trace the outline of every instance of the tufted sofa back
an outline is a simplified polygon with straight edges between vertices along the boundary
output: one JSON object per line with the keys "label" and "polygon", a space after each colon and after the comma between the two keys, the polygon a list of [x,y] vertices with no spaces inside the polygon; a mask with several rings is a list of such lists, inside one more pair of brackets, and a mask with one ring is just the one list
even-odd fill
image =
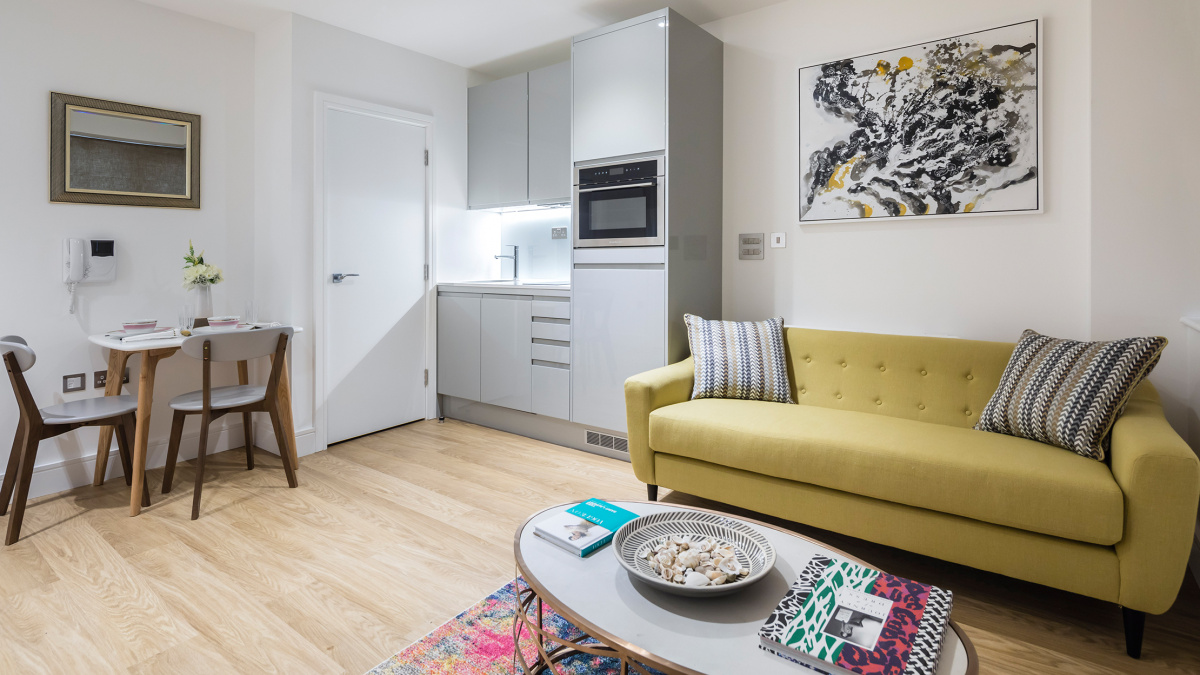
{"label": "tufted sofa back", "polygon": [[819,330],[785,327],[785,338],[793,398],[800,404],[871,413],[961,427],[972,427],[996,388],[1015,345],[1009,343]]}

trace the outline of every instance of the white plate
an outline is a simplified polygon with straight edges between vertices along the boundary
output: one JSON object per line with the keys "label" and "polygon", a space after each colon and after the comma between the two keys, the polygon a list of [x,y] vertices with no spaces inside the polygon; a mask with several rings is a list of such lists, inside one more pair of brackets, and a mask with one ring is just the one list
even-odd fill
{"label": "white plate", "polygon": [[195,327],[192,331],[193,334],[205,334],[231,332],[251,330],[253,326],[249,324],[240,324],[235,327],[223,328],[218,328],[209,326]]}

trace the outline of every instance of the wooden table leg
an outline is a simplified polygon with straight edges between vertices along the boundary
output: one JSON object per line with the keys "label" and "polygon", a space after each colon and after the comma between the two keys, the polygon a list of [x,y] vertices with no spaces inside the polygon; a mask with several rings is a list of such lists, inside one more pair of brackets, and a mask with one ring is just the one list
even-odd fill
{"label": "wooden table leg", "polygon": [[131,517],[140,514],[143,491],[149,488],[144,483],[146,458],[150,425],[156,367],[159,360],[173,354],[178,348],[149,350],[140,352],[142,357],[138,391],[138,401],[133,459],[133,469],[130,510]]}
{"label": "wooden table leg", "polygon": [[[124,372],[130,353],[118,350],[112,349],[109,354],[105,391],[104,396],[115,396],[121,394],[123,384]],[[114,430],[114,426],[101,426],[100,430],[93,484],[95,486],[102,486],[106,477],[106,472]]]}
{"label": "wooden table leg", "polygon": [[279,398],[281,410],[281,424],[284,431],[286,448],[280,448],[281,453],[286,450],[289,454],[292,465],[295,470],[299,469],[297,449],[291,399],[291,390],[288,364],[286,358],[280,373],[279,388]]}
{"label": "wooden table leg", "polygon": [[[253,422],[253,418],[252,413],[247,412],[242,414],[243,422],[243,433],[247,463],[247,469],[254,469]],[[240,385],[249,385],[248,361],[238,361],[237,366],[239,382]]]}

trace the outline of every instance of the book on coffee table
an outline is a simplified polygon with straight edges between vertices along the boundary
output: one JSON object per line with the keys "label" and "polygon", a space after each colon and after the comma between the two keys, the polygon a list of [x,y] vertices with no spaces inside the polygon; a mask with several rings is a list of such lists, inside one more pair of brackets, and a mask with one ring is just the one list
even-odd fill
{"label": "book on coffee table", "polygon": [[580,557],[584,557],[611,541],[614,533],[624,524],[638,517],[636,514],[598,499],[589,499],[534,525],[534,534]]}
{"label": "book on coffee table", "polygon": [[887,574],[855,563],[817,555],[812,557],[773,613],[759,631],[762,649],[827,675],[850,673],[866,675],[901,673],[905,675],[935,675],[952,607],[952,593],[936,587]]}

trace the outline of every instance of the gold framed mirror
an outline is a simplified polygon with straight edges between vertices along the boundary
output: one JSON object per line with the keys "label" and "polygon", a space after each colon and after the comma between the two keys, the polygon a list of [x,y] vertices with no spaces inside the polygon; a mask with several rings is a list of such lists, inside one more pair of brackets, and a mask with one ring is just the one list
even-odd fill
{"label": "gold framed mirror", "polygon": [[186,208],[200,208],[200,115],[51,92],[50,109],[50,201],[55,202]]}

